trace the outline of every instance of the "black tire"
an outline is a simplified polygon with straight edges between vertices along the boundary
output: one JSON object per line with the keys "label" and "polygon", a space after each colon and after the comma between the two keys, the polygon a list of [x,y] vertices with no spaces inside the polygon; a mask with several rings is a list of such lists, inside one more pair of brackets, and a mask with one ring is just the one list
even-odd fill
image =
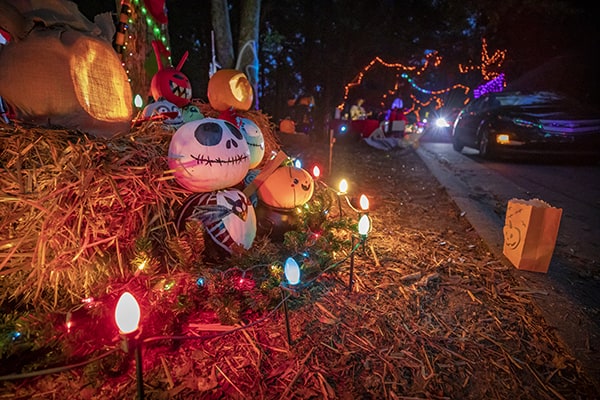
{"label": "black tire", "polygon": [[452,146],[454,150],[460,153],[463,149],[464,148],[464,144],[460,141],[456,135],[452,136]]}
{"label": "black tire", "polygon": [[489,159],[493,159],[495,156],[495,151],[493,142],[490,139],[491,134],[488,130],[484,130],[481,135],[478,148],[479,149],[479,153],[482,158]]}

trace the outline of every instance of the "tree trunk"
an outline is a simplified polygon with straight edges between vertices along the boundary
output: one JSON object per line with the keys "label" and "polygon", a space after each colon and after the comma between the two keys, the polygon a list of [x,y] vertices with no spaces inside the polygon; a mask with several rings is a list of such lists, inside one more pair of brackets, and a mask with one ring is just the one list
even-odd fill
{"label": "tree trunk", "polygon": [[217,57],[218,62],[222,68],[229,69],[234,67],[234,54],[232,36],[230,24],[228,5],[227,0],[211,0],[211,12],[212,24],[215,35],[215,41]]}
{"label": "tree trunk", "polygon": [[242,2],[241,16],[240,21],[240,32],[238,42],[238,47],[239,51],[236,66],[237,69],[245,73],[254,90],[254,105],[258,110],[258,76],[259,66],[258,55],[259,29],[261,0],[247,0]]}

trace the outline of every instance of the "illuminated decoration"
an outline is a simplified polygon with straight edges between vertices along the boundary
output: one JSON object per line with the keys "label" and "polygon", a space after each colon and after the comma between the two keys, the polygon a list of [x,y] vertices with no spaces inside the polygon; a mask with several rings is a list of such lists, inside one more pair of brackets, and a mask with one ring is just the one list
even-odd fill
{"label": "illuminated decoration", "polygon": [[488,53],[487,43],[485,37],[482,41],[481,64],[479,65],[465,65],[459,64],[459,71],[464,74],[474,70],[480,70],[482,76],[485,81],[490,81],[496,78],[501,74],[499,71],[506,57],[507,50],[497,50],[490,56]]}
{"label": "illuminated decoration", "polygon": [[365,214],[360,217],[358,224],[358,231],[360,236],[365,238],[370,231],[371,227],[371,223],[368,215]]}
{"label": "illuminated decoration", "polygon": [[[10,109],[14,110],[15,118],[24,122],[44,126],[53,125],[81,131],[100,137],[107,138],[129,131],[132,117],[132,95],[126,75],[120,67],[120,62],[110,43],[91,32],[79,31],[66,25],[59,36],[51,30],[35,26],[21,40],[8,42],[0,52],[0,96]],[[60,14],[54,14],[49,9],[48,14],[60,23]]]}
{"label": "illuminated decoration", "polygon": [[[150,73],[146,70],[147,62],[153,58],[151,54],[152,49],[147,48],[146,43],[156,40],[162,44],[167,51],[160,56],[165,57],[167,62],[171,63],[170,47],[168,39],[168,26],[166,20],[166,14],[160,12],[160,4],[152,4],[147,8],[147,1],[137,0],[121,0],[119,19],[114,42],[114,47],[120,57],[122,66],[129,77],[132,93],[144,96],[149,92]],[[145,77],[142,79],[132,79],[132,77]],[[151,3],[161,3],[157,1]]]}
{"label": "illuminated decoration", "polygon": [[141,311],[138,303],[133,295],[128,292],[124,292],[119,299],[115,311],[115,320],[121,334],[127,334],[137,331],[141,316]]}
{"label": "illuminated decoration", "polygon": [[346,179],[342,179],[339,183],[339,187],[338,185],[340,195],[341,194],[343,194],[347,193],[349,186],[348,188],[348,183]]}
{"label": "illuminated decoration", "polygon": [[503,91],[506,86],[505,77],[504,73],[500,73],[497,77],[486,83],[476,88],[473,92],[474,98],[477,98],[487,93],[498,92]]}
{"label": "illuminated decoration", "polygon": [[142,97],[138,94],[136,94],[134,98],[134,105],[138,108],[142,108],[144,103]]}
{"label": "illuminated decoration", "polygon": [[[300,281],[300,269],[295,259],[291,257],[288,257],[285,263],[284,268],[284,274],[287,281],[287,284],[292,286],[297,285]],[[288,345],[292,346],[292,341],[290,325],[289,320],[289,313],[287,303],[287,299],[289,296],[285,296],[284,287],[282,283],[281,290],[283,309],[284,313]]]}
{"label": "illuminated decoration", "polygon": [[312,170],[312,175],[315,180],[320,178],[321,173],[320,169],[318,165],[315,165]]}
{"label": "illuminated decoration", "polygon": [[141,316],[141,311],[138,303],[134,296],[128,292],[124,292],[119,299],[115,311],[115,320],[120,333],[123,339],[123,348],[127,353],[129,350],[129,345],[133,347],[135,357],[138,399],[144,399],[144,390],[142,365],[140,342],[133,335],[140,332],[138,329]]}
{"label": "illuminated decoration", "polygon": [[300,269],[295,259],[289,256],[286,261],[284,267],[284,272],[287,282],[291,285],[297,285],[300,281]]}
{"label": "illuminated decoration", "polygon": [[369,208],[369,201],[366,195],[362,194],[360,197],[359,203],[362,211],[367,211]]}
{"label": "illuminated decoration", "polygon": [[401,80],[407,81],[414,90],[419,94],[428,96],[427,100],[420,100],[416,95],[411,94],[412,105],[404,110],[405,115],[414,112],[418,117],[420,109],[432,105],[437,109],[443,106],[444,102],[441,96],[455,90],[461,90],[465,96],[469,93],[470,88],[461,84],[457,84],[447,88],[435,90],[430,90],[422,88],[415,82],[414,77],[422,76],[431,68],[436,68],[440,66],[443,58],[435,51],[426,54],[425,61],[421,67],[409,66],[399,63],[388,63],[384,61],[379,57],[375,57],[370,63],[366,65],[360,73],[349,83],[345,87],[343,102],[337,108],[341,111],[343,111],[349,98],[350,91],[354,88],[361,85],[365,77],[370,70],[376,66],[380,65],[396,72],[396,81],[393,88],[382,94],[381,105],[385,106],[386,99],[390,96],[397,96],[401,84]]}

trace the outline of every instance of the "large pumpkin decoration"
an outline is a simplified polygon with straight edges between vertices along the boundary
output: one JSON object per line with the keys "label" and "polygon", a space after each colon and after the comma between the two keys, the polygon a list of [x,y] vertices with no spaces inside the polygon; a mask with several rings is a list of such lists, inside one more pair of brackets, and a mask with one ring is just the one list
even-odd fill
{"label": "large pumpkin decoration", "polygon": [[[132,94],[127,75],[110,41],[97,34],[101,30],[80,14],[74,4],[69,2],[59,3],[54,2],[39,10],[34,9],[14,10],[28,16],[22,21],[30,22],[32,29],[24,32],[8,32],[12,39],[0,49],[0,95],[18,119],[25,122],[46,126],[60,126],[64,128],[79,130],[96,136],[108,138],[129,131],[132,118]],[[22,25],[11,25],[10,29],[21,29]],[[26,7],[29,2],[16,3]],[[58,7],[54,11],[51,6]]]}
{"label": "large pumpkin decoration", "polygon": [[256,217],[254,208],[244,193],[236,189],[230,188],[207,193],[198,193],[191,196],[186,200],[178,214],[176,225],[179,232],[185,230],[186,221],[193,220],[201,222],[213,241],[229,253],[233,252],[235,246],[240,246],[246,249],[250,248],[256,236]]}
{"label": "large pumpkin decoration", "polygon": [[213,118],[204,118],[204,119],[188,122],[178,128],[171,139],[168,152],[168,160],[169,168],[173,170],[177,182],[186,189],[196,192],[207,192],[232,187],[241,182],[249,170],[250,160],[250,152],[248,144],[240,130],[233,124],[224,120]]}
{"label": "large pumpkin decoration", "polygon": [[160,55],[165,51],[160,49],[162,43],[156,40],[152,42],[158,66],[158,70],[151,80],[151,94],[155,101],[161,98],[167,100],[181,108],[185,106],[191,102],[192,94],[192,89],[191,84],[186,75],[181,72],[182,67],[187,58],[189,53],[186,51],[180,61],[176,68],[169,66],[164,66]]}
{"label": "large pumpkin decoration", "polygon": [[253,101],[253,89],[247,77],[243,72],[233,69],[222,69],[215,72],[210,78],[208,83],[207,94],[209,102],[212,108],[218,111],[224,111],[231,108],[244,111],[249,110]]}
{"label": "large pumpkin decoration", "polygon": [[257,191],[259,199],[269,206],[284,209],[291,209],[306,204],[311,198],[314,191],[314,182],[312,176],[306,170],[290,165],[285,165],[278,168],[270,175],[266,179],[259,187]]}
{"label": "large pumpkin decoration", "polygon": [[255,168],[260,164],[264,156],[265,150],[265,146],[264,135],[256,123],[250,119],[241,117],[240,129],[246,140],[249,146],[250,154],[250,168]]}

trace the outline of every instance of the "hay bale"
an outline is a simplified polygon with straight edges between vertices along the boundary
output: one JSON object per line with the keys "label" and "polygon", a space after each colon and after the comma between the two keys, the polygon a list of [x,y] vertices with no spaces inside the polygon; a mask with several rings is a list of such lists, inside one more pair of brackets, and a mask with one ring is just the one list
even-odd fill
{"label": "hay bale", "polygon": [[[78,302],[116,279],[125,279],[136,271],[130,262],[134,256],[136,243],[140,239],[150,239],[157,251],[164,250],[164,242],[177,234],[173,223],[178,208],[191,192],[179,186],[168,172],[167,153],[173,132],[156,123],[148,123],[129,133],[109,140],[91,137],[73,131],[5,126],[0,127],[0,261],[0,306],[7,303],[29,305],[55,310]],[[263,133],[271,148],[276,149],[277,141],[271,137],[274,131],[266,129]],[[257,112],[263,124],[269,119]]]}

